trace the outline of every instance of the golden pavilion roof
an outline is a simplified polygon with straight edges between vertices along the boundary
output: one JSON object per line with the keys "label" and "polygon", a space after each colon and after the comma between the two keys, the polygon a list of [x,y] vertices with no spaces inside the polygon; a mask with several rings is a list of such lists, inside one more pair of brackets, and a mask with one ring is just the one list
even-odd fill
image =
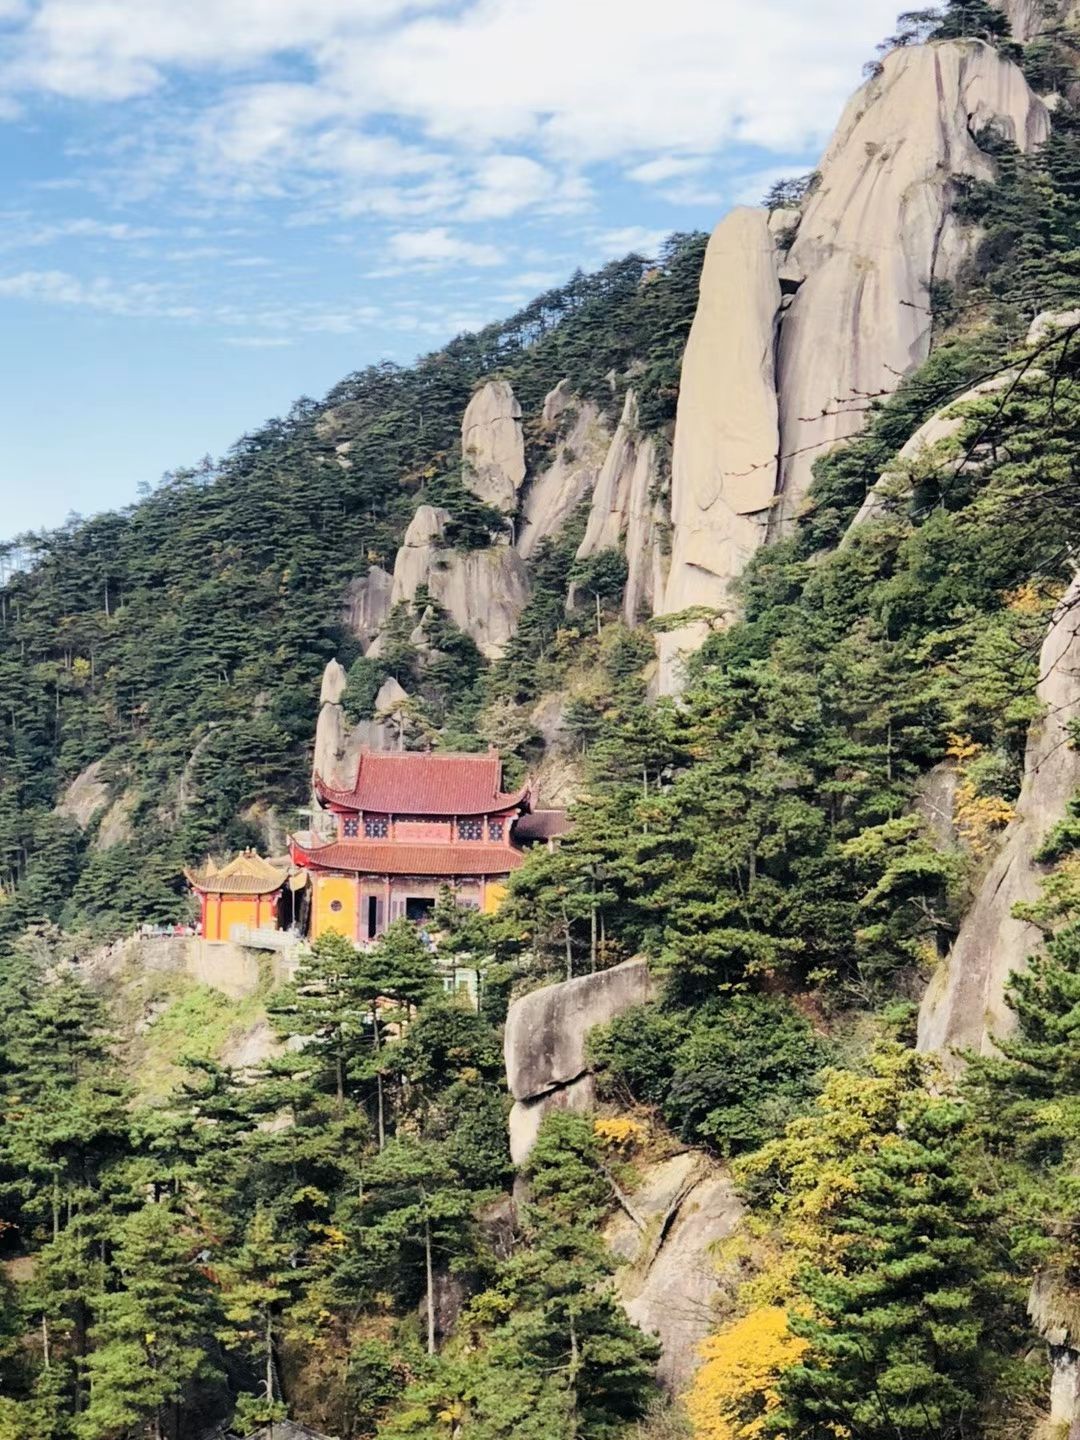
{"label": "golden pavilion roof", "polygon": [[184,870],[185,876],[194,889],[207,893],[257,896],[277,892],[288,880],[292,866],[288,859],[265,859],[249,848],[220,868],[209,855],[200,870]]}

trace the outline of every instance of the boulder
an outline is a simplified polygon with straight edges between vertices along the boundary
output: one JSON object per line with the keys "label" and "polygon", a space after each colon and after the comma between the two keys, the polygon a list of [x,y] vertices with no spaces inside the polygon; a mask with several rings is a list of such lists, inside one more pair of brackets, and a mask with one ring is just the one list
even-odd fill
{"label": "boulder", "polygon": [[[675,615],[699,605],[718,612],[731,609],[730,584],[764,540],[776,485],[779,420],[774,357],[781,298],[776,247],[765,210],[735,209],[716,229],[708,245],[700,283],[698,306],[683,359],[672,459],[671,502],[672,553],[659,613]],[[673,693],[678,687],[677,656],[700,645],[707,629],[696,624],[660,635],[662,693]]]}
{"label": "boulder", "polygon": [[333,704],[339,704],[343,699],[347,689],[348,677],[344,668],[335,658],[328,662],[324,670],[321,683],[320,698],[320,705]]}
{"label": "boulder", "polygon": [[606,1242],[625,1263],[616,1276],[617,1292],[630,1319],[644,1331],[658,1339],[662,1348],[657,1377],[670,1394],[684,1391],[698,1364],[698,1346],[715,1327],[715,1306],[720,1293],[714,1247],[737,1229],[744,1213],[728,1173],[701,1152],[686,1151],[647,1166],[631,1196],[634,1218],[618,1210],[603,1232]]}
{"label": "boulder", "polygon": [[982,41],[964,40],[898,49],[885,59],[881,73],[860,89],[849,104],[819,168],[820,183],[807,202],[784,272],[790,285],[799,287],[781,329],[778,370],[781,398],[780,499],[773,530],[781,532],[803,504],[815,459],[863,427],[870,398],[889,394],[930,353],[930,284],[953,279],[978,235],[976,228],[960,226],[951,213],[957,178],[993,179],[994,163],[974,142],[979,130],[991,124],[1025,152],[1039,145],[1049,134],[1049,111],[1031,90],[1019,68]]}
{"label": "boulder", "polygon": [[1076,578],[1056,610],[1041,652],[1037,694],[1046,712],[1029,729],[1023,781],[1014,821],[1007,827],[1000,850],[979,887],[950,954],[929,985],[919,1012],[918,1049],[939,1052],[955,1063],[955,1050],[970,1049],[984,1054],[993,1052],[993,1036],[1009,1033],[1014,1019],[1004,1000],[1006,982],[1043,940],[1039,928],[1012,915],[1015,904],[1037,900],[1046,871],[1034,857],[1050,828],[1064,817],[1068,801],[1080,785],[1080,754],[1070,744],[1070,722],[1080,714],[1080,580]]}
{"label": "boulder", "polygon": [[[522,521],[515,548],[522,558],[529,558],[544,539],[556,536],[580,504],[594,488],[610,442],[610,430],[592,401],[580,404],[573,426],[558,445],[551,463],[530,482],[523,504]],[[548,396],[544,409],[545,418],[552,402],[564,382]],[[558,415],[575,402],[573,396],[568,396]]]}
{"label": "boulder", "polygon": [[408,691],[391,675],[382,684],[375,699],[373,718],[358,723],[347,736],[340,768],[352,781],[356,776],[362,750],[389,751],[400,749],[403,726],[402,712],[409,700]]}
{"label": "boulder", "polygon": [[[471,636],[487,659],[499,659],[514,631],[528,597],[528,573],[520,554],[504,544],[476,550],[460,551],[440,544],[451,517],[445,509],[424,505],[418,508],[408,528],[395,562],[391,603],[412,602],[422,585],[463,631]],[[377,640],[367,653],[378,654]]]}
{"label": "boulder", "polygon": [[379,566],[371,566],[364,576],[352,579],[347,587],[343,612],[343,621],[365,649],[374,639],[390,612],[393,581],[393,576]]}
{"label": "boulder", "polygon": [[84,830],[101,810],[109,804],[109,786],[103,775],[105,761],[97,760],[86,767],[67,785],[55,807],[54,814],[73,820],[78,827]]}
{"label": "boulder", "polygon": [[356,778],[345,773],[348,728],[342,702],[347,686],[347,674],[338,661],[334,658],[326,666],[322,678],[320,694],[320,706],[316,728],[313,764],[313,772],[331,785],[346,785]]}
{"label": "boulder", "polygon": [[1051,339],[1055,331],[1077,326],[1080,322],[1080,308],[1064,311],[1045,311],[1036,316],[1030,327],[1026,338],[1028,345],[1034,346]]}
{"label": "boulder", "polygon": [[584,1049],[589,1030],[648,1000],[652,992],[647,962],[638,957],[610,969],[559,983],[529,993],[511,1003],[505,1025],[504,1048],[508,1088],[516,1101],[530,1101],[580,1079],[589,1070]]}
{"label": "boulder", "polygon": [[472,397],[466,409],[462,424],[463,479],[465,484],[481,501],[507,514],[516,510],[517,494],[525,478],[524,442],[521,418],[522,412],[508,381],[492,380],[485,383]]}

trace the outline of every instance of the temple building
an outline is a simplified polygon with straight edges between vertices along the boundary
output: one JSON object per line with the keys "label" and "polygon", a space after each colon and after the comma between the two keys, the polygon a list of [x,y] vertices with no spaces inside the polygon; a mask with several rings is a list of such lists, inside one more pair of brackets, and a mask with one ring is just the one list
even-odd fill
{"label": "temple building", "polygon": [[531,809],[529,786],[510,793],[502,789],[502,763],[496,750],[482,754],[361,752],[356,781],[350,790],[334,788],[315,776],[316,796],[334,824],[329,839],[310,834],[290,837],[290,854],[295,865],[309,872],[311,884],[308,932],[311,939],[333,929],[361,943],[375,939],[400,917],[421,922],[431,913],[441,888],[448,887],[461,905],[491,913],[500,904],[510,874],[523,863],[524,855],[517,829]]}
{"label": "temple building", "polygon": [[[248,849],[220,868],[209,857],[200,871],[185,870],[185,876],[199,900],[201,909],[200,934],[207,941],[226,941],[245,938],[253,931],[278,930],[288,924],[291,918],[284,913],[290,907],[292,866],[288,860],[267,860]],[[286,886],[290,892],[286,899]]]}

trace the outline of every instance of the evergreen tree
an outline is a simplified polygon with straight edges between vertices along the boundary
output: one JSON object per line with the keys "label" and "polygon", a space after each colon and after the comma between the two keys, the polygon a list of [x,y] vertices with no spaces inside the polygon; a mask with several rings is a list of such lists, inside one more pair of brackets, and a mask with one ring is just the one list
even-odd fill
{"label": "evergreen tree", "polygon": [[781,1405],[770,1420],[771,1433],[795,1436],[802,1440],[827,1440],[846,1429],[869,1440],[954,1440],[979,1433],[979,1416],[1008,1338],[1004,1295],[987,1254],[987,1229],[992,1211],[965,1176],[961,1156],[963,1113],[954,1106],[943,1104],[924,1110],[907,1132],[881,1147],[853,1171],[853,1191],[833,1223],[841,1244],[839,1270],[810,1272],[801,1283],[810,1312],[790,1316],[791,1331],[811,1346],[803,1359],[780,1378]]}
{"label": "evergreen tree", "polygon": [[197,1383],[205,1386],[214,1371],[209,1353],[215,1318],[209,1286],[193,1255],[198,1239],[184,1234],[178,1214],[166,1205],[149,1204],[127,1217],[115,1231],[112,1267],[118,1284],[97,1299],[93,1331],[94,1349],[86,1364],[90,1383],[88,1407],[76,1426],[79,1440],[120,1440],[136,1433],[158,1440],[179,1440],[181,1407]]}

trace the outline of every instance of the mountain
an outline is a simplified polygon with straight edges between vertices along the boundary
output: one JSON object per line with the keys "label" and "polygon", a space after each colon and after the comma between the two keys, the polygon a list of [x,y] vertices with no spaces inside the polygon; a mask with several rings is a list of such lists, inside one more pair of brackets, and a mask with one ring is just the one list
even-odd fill
{"label": "mountain", "polygon": [[[631,1440],[1056,1435],[1080,1425],[1080,1258],[1075,1245],[1080,1102],[1077,1062],[1077,464],[1080,447],[1080,13],[1056,0],[952,0],[900,18],[812,174],[777,183],[763,204],[546,293],[514,317],[405,367],[371,366],[124,510],[15,542],[0,599],[0,1105],[0,1437],[187,1437],[283,1416],[344,1436]],[[495,916],[439,907],[440,954],[480,976],[478,1009],[448,1001],[421,936],[404,921],[368,952],[324,936],[287,971],[222,952],[185,971],[186,940],[140,941],[138,927],[189,919],[182,868],[250,845],[275,852],[311,808],[310,774],[349,785],[361,747],[501,751],[507,787],[530,777],[542,804],[572,805],[573,831],[529,855]]]}

